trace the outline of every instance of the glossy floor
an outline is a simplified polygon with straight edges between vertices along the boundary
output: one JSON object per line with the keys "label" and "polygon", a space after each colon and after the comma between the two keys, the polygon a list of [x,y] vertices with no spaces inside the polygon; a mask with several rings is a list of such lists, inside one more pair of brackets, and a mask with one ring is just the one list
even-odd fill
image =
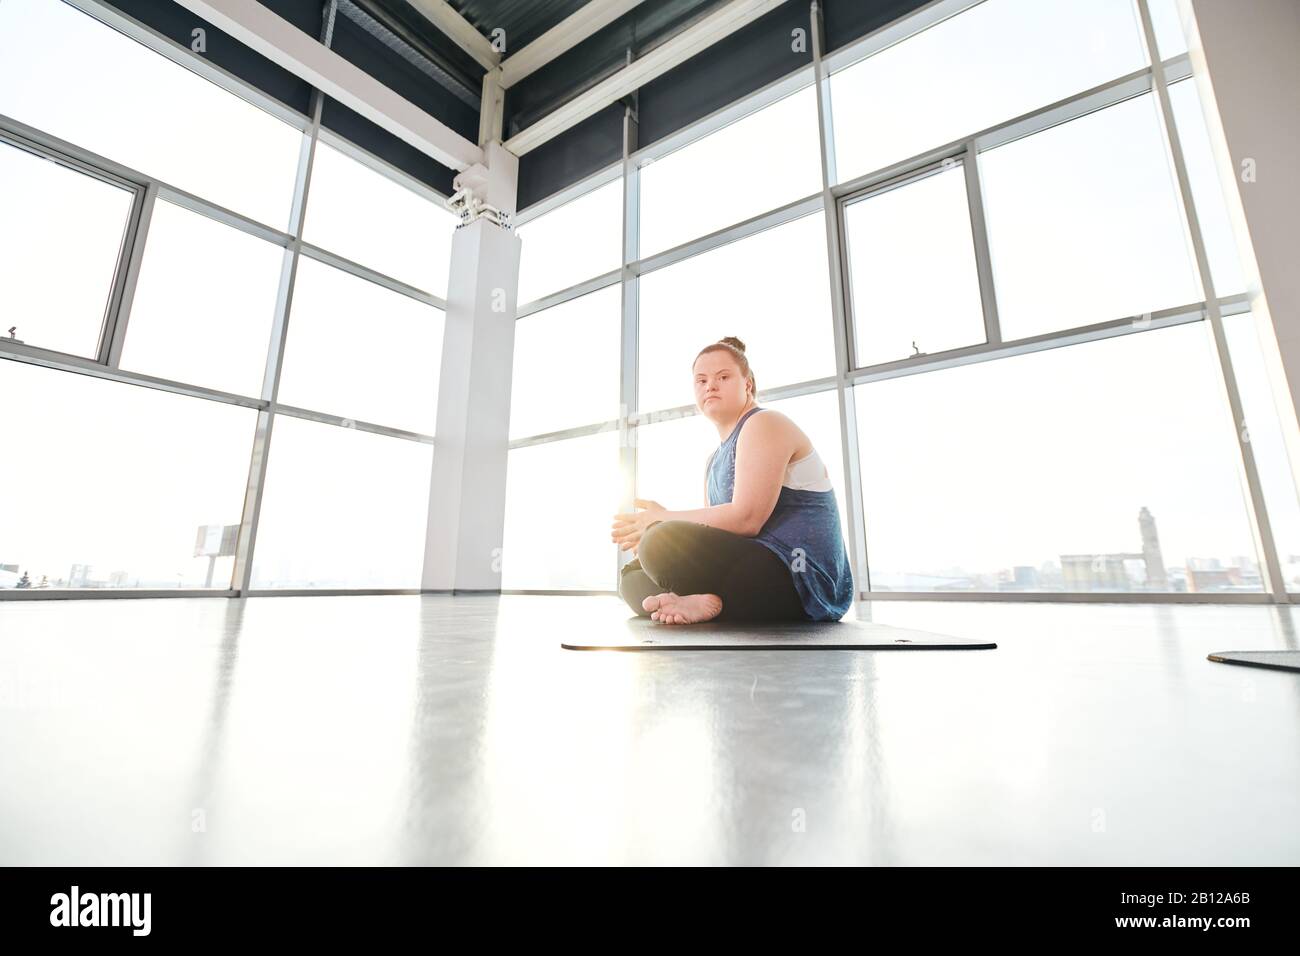
{"label": "glossy floor", "polygon": [[1297,648],[1295,612],[1271,607],[881,602],[857,608],[860,619],[998,641],[993,651],[573,652],[558,647],[561,635],[623,629],[630,614],[616,597],[430,595],[0,602],[0,864],[501,863],[1300,864],[1300,674],[1212,663],[1205,656],[1216,650]]}

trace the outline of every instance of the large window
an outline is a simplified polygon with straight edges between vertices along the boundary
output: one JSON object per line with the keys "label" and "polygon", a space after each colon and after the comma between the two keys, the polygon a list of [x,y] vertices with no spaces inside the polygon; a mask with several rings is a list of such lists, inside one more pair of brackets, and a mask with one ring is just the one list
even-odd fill
{"label": "large window", "polygon": [[[437,203],[325,143],[319,143],[310,186],[304,252],[298,257],[278,401],[343,419],[340,427],[281,412],[274,417],[264,488],[248,488],[257,413],[251,408],[12,361],[0,362],[0,400],[12,413],[5,429],[8,468],[0,488],[9,504],[0,517],[0,587],[229,588],[248,493],[261,496],[251,578],[254,587],[415,588],[420,586],[433,445],[367,430],[368,425],[433,434],[444,328],[441,310],[388,287],[399,282],[444,296],[454,217]],[[164,187],[152,204],[138,275],[125,301],[120,369],[214,391],[261,396],[290,251],[235,225],[220,207],[285,230],[304,133],[56,0],[8,0],[0,5],[0,112],[88,151],[195,194],[181,203]],[[0,141],[0,271],[5,289],[4,313],[16,341],[97,358],[127,235],[138,187],[90,170],[94,157],[54,160]],[[325,263],[313,245],[379,273],[374,282]],[[55,83],[32,83],[60,63]]]}
{"label": "large window", "polygon": [[744,340],[759,390],[834,375],[835,367],[823,214],[817,213],[698,255],[641,277],[640,284],[639,408],[644,411],[694,404],[691,368],[700,348],[732,334]]}
{"label": "large window", "polygon": [[857,365],[864,366],[985,342],[984,324],[963,169],[959,163],[922,178],[849,203],[844,208],[846,244],[857,347]]}
{"label": "large window", "polygon": [[[88,357],[96,354],[135,192],[0,141],[0,336],[13,337],[27,344]],[[0,31],[5,12],[0,8]]]}
{"label": "large window", "polygon": [[619,347],[621,339],[620,286],[614,285],[516,320],[511,398],[510,438],[517,438],[615,419],[620,413],[619,389],[620,381]]}
{"label": "large window", "polygon": [[645,257],[820,191],[821,185],[815,90],[810,86],[666,156],[652,161],[641,168],[641,222],[640,255]]}
{"label": "large window", "polygon": [[1235,434],[1216,382],[1220,375],[1205,324],[1196,323],[872,383],[856,387],[871,587],[880,590],[1154,591],[1258,591],[1261,583],[1237,471]]}
{"label": "large window", "polygon": [[449,211],[324,142],[317,143],[304,228],[304,240],[416,288],[444,299],[446,295],[451,244],[458,219]]}
{"label": "large window", "polygon": [[63,588],[229,588],[233,556],[201,553],[205,529],[222,529],[240,524],[256,415],[248,409],[11,361],[0,361],[0,408],[4,408],[4,466],[0,478],[0,587]]}
{"label": "large window", "polygon": [[299,262],[278,398],[285,404],[430,435],[435,426],[444,314],[434,307],[302,255]]}
{"label": "large window", "polygon": [[420,588],[433,449],[430,444],[280,415],[275,419],[251,583],[255,588]]}
{"label": "large window", "polygon": [[517,231],[521,241],[521,252],[518,303],[525,304],[620,268],[622,260],[622,218],[623,182],[619,179],[582,195],[520,226]]}
{"label": "large window", "polygon": [[285,249],[160,199],[155,204],[121,358],[122,368],[244,395],[260,396]]}
{"label": "large window", "polygon": [[[514,448],[508,454],[505,531],[500,560],[502,587],[510,589],[581,589],[614,590],[618,548],[610,537],[614,514],[618,513],[622,489],[617,432],[609,431],[583,437]],[[495,557],[485,549],[485,561]]]}
{"label": "large window", "polygon": [[0,5],[0,112],[20,121],[271,226],[286,229],[302,137],[302,132],[58,0],[5,0]]}
{"label": "large window", "polygon": [[1133,0],[986,0],[831,76],[838,180],[847,181],[1145,67],[1146,61]]}
{"label": "large window", "polygon": [[1154,96],[1145,94],[979,155],[998,308],[1004,339],[1010,340],[1071,327],[1144,314],[1197,301],[1202,295],[1184,215],[1159,127]]}

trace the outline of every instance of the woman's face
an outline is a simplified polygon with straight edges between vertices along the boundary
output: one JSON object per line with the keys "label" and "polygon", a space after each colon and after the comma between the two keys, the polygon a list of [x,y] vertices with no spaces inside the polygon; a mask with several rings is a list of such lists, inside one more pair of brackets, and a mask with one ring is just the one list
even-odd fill
{"label": "woman's face", "polygon": [[715,421],[726,421],[738,415],[749,401],[747,380],[729,351],[720,349],[705,353],[698,358],[694,367],[694,384],[696,404],[701,413]]}

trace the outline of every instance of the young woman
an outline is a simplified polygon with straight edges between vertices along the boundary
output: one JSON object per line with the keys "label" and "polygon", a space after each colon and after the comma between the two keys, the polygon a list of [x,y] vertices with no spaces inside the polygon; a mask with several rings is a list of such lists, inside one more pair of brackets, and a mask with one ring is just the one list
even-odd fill
{"label": "young woman", "polygon": [[693,365],[696,406],[717,428],[721,443],[709,460],[706,476],[708,508],[671,512],[656,502],[637,498],[634,504],[644,510],[614,516],[612,539],[637,556],[621,570],[620,594],[635,612],[666,624],[689,624],[710,620],[839,621],[853,603],[855,591],[835,498],[825,465],[805,434],[785,414],[758,406],[754,378],[739,338],[727,337],[702,349]]}

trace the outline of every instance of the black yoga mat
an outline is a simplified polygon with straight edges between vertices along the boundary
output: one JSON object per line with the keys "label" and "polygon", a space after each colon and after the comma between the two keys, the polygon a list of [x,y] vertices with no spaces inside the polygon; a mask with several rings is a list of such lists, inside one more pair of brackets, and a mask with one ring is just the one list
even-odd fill
{"label": "black yoga mat", "polygon": [[1210,661],[1292,671],[1300,671],[1300,650],[1283,650],[1279,651],[1229,651],[1213,653],[1207,656]]}
{"label": "black yoga mat", "polygon": [[972,650],[997,648],[994,643],[872,623],[854,621],[795,623],[708,622],[688,625],[668,625],[637,616],[626,622],[626,628],[603,634],[575,634],[561,640],[561,647],[573,650],[655,651],[724,650]]}

